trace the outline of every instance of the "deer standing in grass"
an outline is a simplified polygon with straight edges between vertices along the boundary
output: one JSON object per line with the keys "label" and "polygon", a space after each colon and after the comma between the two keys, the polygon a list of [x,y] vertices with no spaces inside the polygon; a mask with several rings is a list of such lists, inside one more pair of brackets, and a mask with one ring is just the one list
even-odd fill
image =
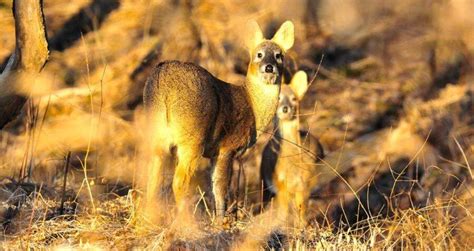
{"label": "deer standing in grass", "polygon": [[144,103],[149,119],[148,123],[152,132],[151,146],[154,154],[151,167],[148,172],[147,201],[153,200],[158,192],[158,188],[154,181],[160,173],[160,168],[173,168],[165,165],[175,165],[172,187],[178,212],[189,211],[189,183],[201,157],[210,158],[214,167],[212,178],[212,190],[214,195],[217,220],[222,220],[226,209],[225,199],[227,195],[233,159],[242,154],[255,143],[260,133],[271,121],[277,109],[285,52],[294,45],[294,27],[291,21],[285,21],[271,40],[265,39],[257,23],[250,21],[247,27],[249,34],[245,41],[250,54],[250,62],[245,83],[238,85],[227,83],[215,77],[205,69],[195,64],[175,61],[168,61],[158,64],[147,81],[144,90]]}
{"label": "deer standing in grass", "polygon": [[294,75],[289,84],[282,85],[277,112],[274,122],[276,130],[273,138],[267,143],[262,154],[262,159],[260,172],[263,183],[263,193],[264,201],[268,202],[272,197],[276,195],[277,209],[286,215],[296,213],[300,223],[305,223],[306,206],[310,196],[311,189],[315,186],[317,179],[317,165],[318,159],[324,158],[324,151],[318,139],[306,132],[300,130],[298,114],[299,110],[299,101],[301,101],[308,87],[307,76],[305,72],[299,71]]}

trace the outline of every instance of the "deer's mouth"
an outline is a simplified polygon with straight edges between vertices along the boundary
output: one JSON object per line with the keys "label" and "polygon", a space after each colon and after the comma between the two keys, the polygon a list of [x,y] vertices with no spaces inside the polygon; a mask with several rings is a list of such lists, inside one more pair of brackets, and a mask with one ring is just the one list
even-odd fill
{"label": "deer's mouth", "polygon": [[265,84],[272,85],[277,84],[278,73],[261,73],[261,79]]}

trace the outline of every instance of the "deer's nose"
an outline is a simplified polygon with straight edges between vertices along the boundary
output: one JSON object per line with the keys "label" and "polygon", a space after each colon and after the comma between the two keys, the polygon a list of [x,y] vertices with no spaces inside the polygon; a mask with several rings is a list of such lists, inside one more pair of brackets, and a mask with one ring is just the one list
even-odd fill
{"label": "deer's nose", "polygon": [[283,106],[285,107],[282,107],[282,111],[283,113],[287,113],[289,109],[287,106]]}
{"label": "deer's nose", "polygon": [[267,66],[266,64],[265,71],[267,73],[273,73],[273,71],[274,67],[272,65],[268,64]]}

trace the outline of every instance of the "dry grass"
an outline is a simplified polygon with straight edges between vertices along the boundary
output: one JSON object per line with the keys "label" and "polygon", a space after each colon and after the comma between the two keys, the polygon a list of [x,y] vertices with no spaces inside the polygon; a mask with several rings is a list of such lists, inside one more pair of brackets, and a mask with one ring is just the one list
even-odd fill
{"label": "dry grass", "polygon": [[[120,250],[203,249],[263,249],[281,247],[290,250],[357,250],[380,249],[436,250],[469,249],[474,248],[472,168],[474,164],[473,98],[474,56],[472,24],[474,20],[466,11],[473,7],[469,0],[451,1],[422,1],[404,0],[395,5],[372,0],[350,1],[309,0],[247,1],[193,1],[190,7],[183,1],[147,0],[121,0],[118,7],[63,50],[52,50],[50,59],[41,76],[34,80],[35,88],[32,97],[20,116],[0,132],[0,221],[3,225],[1,250],[38,249],[116,249]],[[150,69],[142,60],[152,53],[159,56],[147,60],[179,59],[198,63],[226,81],[241,81],[248,59],[239,42],[243,36],[242,20],[257,19],[267,33],[283,20],[292,19],[296,26],[296,41],[291,59],[314,80],[302,104],[301,124],[320,139],[328,155],[321,168],[320,181],[310,206],[311,223],[303,228],[294,228],[271,207],[261,211],[261,187],[259,177],[260,152],[271,133],[265,135],[244,158],[244,173],[239,182],[233,181],[232,207],[228,210],[232,216],[224,227],[213,225],[212,201],[205,168],[200,169],[194,181],[196,208],[193,216],[185,220],[175,219],[173,202],[160,204],[155,212],[160,224],[153,223],[140,212],[141,191],[138,185],[146,159],[140,154],[140,143],[144,136],[141,105],[129,105],[141,95],[143,81]],[[59,33],[70,17],[93,2],[82,0],[66,4],[60,1],[45,1],[46,22],[50,38]],[[11,1],[0,0],[0,60],[10,54],[14,46],[14,25],[10,10]],[[68,172],[64,174],[65,156],[71,153]],[[1,91],[0,96],[9,92],[23,93],[21,89]],[[63,214],[59,212],[64,198]]]}
{"label": "dry grass", "polygon": [[[267,241],[274,235],[273,245],[278,245],[278,240],[286,243],[286,249],[291,250],[324,249],[355,249],[359,250],[378,249],[409,249],[438,250],[467,249],[472,247],[472,232],[460,232],[459,227],[466,219],[455,217],[454,212],[463,211],[471,217],[472,203],[453,199],[443,202],[437,202],[422,209],[399,210],[391,217],[374,216],[356,226],[335,231],[330,227],[316,224],[302,229],[298,229],[273,223],[278,219],[261,219],[269,215],[250,216],[232,222],[227,230],[220,230],[209,224],[211,219],[204,217],[199,226],[202,231],[185,234],[175,232],[172,227],[154,225],[142,220],[138,214],[131,194],[106,200],[98,200],[96,213],[91,213],[90,208],[82,208],[65,215],[57,215],[54,211],[59,206],[57,201],[43,198],[38,194],[23,204],[19,219],[9,227],[18,229],[15,234],[6,234],[1,247],[8,250],[57,248],[100,249],[108,249],[112,247],[122,250],[127,249],[147,249],[176,248],[184,245],[192,249],[209,248],[215,249],[224,248],[249,248],[256,249],[270,245]],[[285,238],[274,238],[278,235]],[[470,239],[471,242],[461,241]]]}

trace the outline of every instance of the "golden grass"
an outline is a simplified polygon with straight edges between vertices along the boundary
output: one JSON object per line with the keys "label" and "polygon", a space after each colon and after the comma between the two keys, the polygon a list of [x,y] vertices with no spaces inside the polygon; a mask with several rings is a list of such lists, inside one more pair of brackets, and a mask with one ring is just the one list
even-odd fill
{"label": "golden grass", "polygon": [[[79,207],[76,214],[51,217],[58,202],[37,196],[23,205],[20,217],[11,227],[18,228],[17,233],[3,236],[2,248],[6,250],[29,249],[56,249],[63,248],[86,249],[94,248],[100,250],[114,248],[121,250],[128,249],[139,249],[152,250],[183,245],[196,248],[211,248],[224,247],[239,250],[243,248],[261,249],[268,245],[266,242],[274,231],[286,235],[287,250],[306,250],[349,249],[363,250],[374,249],[445,250],[472,248],[472,231],[460,231],[458,225],[467,220],[472,221],[471,211],[474,205],[461,200],[453,198],[444,202],[436,202],[425,208],[396,211],[392,217],[387,218],[374,216],[366,220],[370,225],[360,222],[362,226],[334,231],[331,227],[316,224],[302,229],[282,226],[278,228],[274,217],[268,218],[268,212],[262,215],[246,217],[242,219],[231,221],[229,229],[221,230],[212,226],[208,218],[199,223],[201,231],[185,234],[178,232],[168,225],[159,226],[148,223],[138,216],[134,197],[131,192],[129,195],[96,202],[97,208],[96,213],[91,213],[91,207]],[[455,215],[460,210],[465,212],[465,216],[461,218]],[[471,242],[464,242],[467,238]]]}

